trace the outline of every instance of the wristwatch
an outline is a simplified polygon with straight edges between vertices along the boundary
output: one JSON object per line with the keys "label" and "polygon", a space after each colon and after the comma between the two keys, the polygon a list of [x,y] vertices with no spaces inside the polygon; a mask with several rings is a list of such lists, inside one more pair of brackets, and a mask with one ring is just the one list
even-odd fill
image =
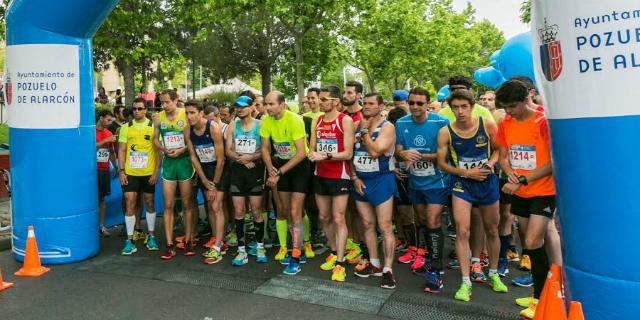
{"label": "wristwatch", "polygon": [[280,177],[281,175],[282,177],[282,173],[280,169],[277,169],[276,174],[276,176]]}
{"label": "wristwatch", "polygon": [[522,175],[518,177],[518,179],[519,183],[525,186],[527,186],[528,185],[528,181],[526,177],[527,176]]}

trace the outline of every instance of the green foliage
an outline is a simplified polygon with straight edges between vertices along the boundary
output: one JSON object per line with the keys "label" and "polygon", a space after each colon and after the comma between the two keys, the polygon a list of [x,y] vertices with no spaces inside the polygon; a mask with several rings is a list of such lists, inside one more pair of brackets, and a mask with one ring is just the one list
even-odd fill
{"label": "green foliage", "polygon": [[220,103],[233,104],[238,96],[239,96],[240,92],[230,92],[218,91],[220,92],[215,92],[208,95],[207,96],[208,100],[214,102]]}
{"label": "green foliage", "polygon": [[531,0],[526,0],[522,2],[520,10],[520,20],[524,23],[530,23],[531,17]]}
{"label": "green foliage", "polygon": [[7,143],[9,143],[9,128],[7,124],[0,124],[0,144]]}

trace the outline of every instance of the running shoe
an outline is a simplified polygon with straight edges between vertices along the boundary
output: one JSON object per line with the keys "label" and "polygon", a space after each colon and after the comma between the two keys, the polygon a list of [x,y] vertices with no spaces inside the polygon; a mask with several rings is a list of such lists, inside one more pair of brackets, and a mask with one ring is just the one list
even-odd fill
{"label": "running shoe", "polygon": [[107,229],[106,227],[102,226],[102,228],[101,226],[99,230],[100,236],[107,238],[105,237],[110,237],[111,235],[111,234]]}
{"label": "running shoe", "polygon": [[232,261],[232,265],[235,266],[242,266],[247,264],[248,262],[248,256],[246,252],[240,251]]}
{"label": "running shoe", "polygon": [[519,255],[517,251],[509,249],[508,248],[507,254],[507,258],[509,262],[516,262],[520,261]]}
{"label": "running shoe", "polygon": [[406,251],[408,247],[406,243],[401,240],[397,239],[396,241],[395,248],[395,252],[398,253]]}
{"label": "running shoe", "polygon": [[285,247],[280,247],[279,251],[278,252],[274,258],[274,260],[279,261],[286,257],[287,255],[287,248]]}
{"label": "running shoe", "polygon": [[172,245],[167,245],[165,252],[159,257],[163,260],[170,260],[174,257],[176,256],[176,251],[174,246]]}
{"label": "running shoe", "polygon": [[299,263],[302,264],[306,264],[307,260],[305,255],[300,255],[299,258]]}
{"label": "running shoe", "polygon": [[211,236],[207,242],[203,245],[204,248],[209,249],[214,245],[216,241],[216,237],[215,236]]}
{"label": "running shoe", "polygon": [[124,248],[121,250],[121,254],[124,255],[130,255],[138,251],[133,241],[129,239],[127,240],[126,240]]}
{"label": "running shoe", "polygon": [[425,274],[426,282],[424,289],[424,292],[433,293],[440,293],[442,288],[443,288],[443,276],[438,272],[428,272]]}
{"label": "running shoe", "polygon": [[332,273],[331,280],[333,281],[340,282],[344,282],[346,277],[346,272],[345,268],[339,265],[335,265],[333,269],[332,268]]}
{"label": "running shoe", "polygon": [[513,284],[514,284],[521,287],[531,287],[533,284],[533,280],[531,274],[532,273],[527,273],[527,275],[520,277],[515,278],[512,280]]}
{"label": "running shoe", "polygon": [[461,301],[467,302],[471,300],[472,292],[472,286],[463,282],[460,287],[458,291],[455,294],[455,299]]}
{"label": "running shoe", "polygon": [[520,260],[520,262],[519,269],[523,271],[531,271],[531,263],[530,259],[528,255],[522,255],[522,257]]}
{"label": "running shoe", "polygon": [[528,307],[520,312],[520,316],[526,319],[534,319],[537,305],[537,303],[531,303]]}
{"label": "running shoe", "polygon": [[183,234],[182,236],[178,236],[175,238],[175,242],[179,243],[183,243],[185,239],[185,237]]}
{"label": "running shoe", "polygon": [[237,246],[238,244],[238,239],[236,234],[234,233],[236,232],[228,233],[224,240],[226,241],[224,242],[229,244],[229,246]]}
{"label": "running shoe", "polygon": [[280,264],[285,265],[289,265],[289,264],[292,259],[291,255],[287,254],[285,257],[279,260]]}
{"label": "running shoe", "polygon": [[137,241],[145,238],[145,233],[140,230],[135,230],[132,236],[132,240],[135,241]]}
{"label": "running shoe", "polygon": [[354,275],[359,277],[362,278],[367,278],[371,276],[380,277],[383,275],[382,269],[378,267],[373,266],[370,262],[366,262],[365,266],[362,270],[358,270],[354,271]]}
{"label": "running shoe", "polygon": [[393,273],[389,271],[382,273],[382,276],[381,287],[387,289],[394,289],[396,286],[396,282]]}
{"label": "running shoe", "polygon": [[195,248],[194,243],[190,242],[185,242],[185,246],[184,253],[185,256],[194,256],[195,254]]}
{"label": "running shoe", "polygon": [[184,250],[185,247],[184,242],[177,242],[175,245],[176,248],[179,249]]}
{"label": "running shoe", "polygon": [[508,264],[508,260],[505,258],[500,258],[498,264],[497,272],[500,277],[504,277],[509,273]]}
{"label": "running shoe", "polygon": [[328,271],[333,269],[337,260],[337,256],[333,254],[331,254],[324,260],[326,261],[322,264],[321,264],[320,268],[325,271]]}
{"label": "running shoe", "polygon": [[257,255],[257,247],[249,247],[248,252],[247,250],[248,255],[255,256]]}
{"label": "running shoe", "polygon": [[488,267],[489,265],[489,257],[488,253],[484,252],[481,252],[480,257],[479,257],[482,267]]}
{"label": "running shoe", "polygon": [[452,260],[457,260],[457,254],[455,250],[455,249],[453,250],[449,253],[448,258]]}
{"label": "running shoe", "polygon": [[220,255],[225,255],[229,247],[230,246],[226,243],[223,243],[221,247],[220,253],[222,254]]}
{"label": "running shoe", "polygon": [[345,257],[349,264],[357,264],[360,260],[362,251],[359,245],[355,245],[352,249],[347,250],[347,253]]}
{"label": "running shoe", "polygon": [[207,256],[203,261],[203,263],[208,264],[214,264],[219,262],[222,260],[222,256],[220,252],[214,248],[213,247],[209,250],[208,254],[208,258]]}
{"label": "running shoe", "polygon": [[447,268],[452,269],[459,269],[460,267],[459,261],[457,260],[452,260],[447,263]]}
{"label": "running shoe", "polygon": [[487,278],[483,272],[482,267],[480,262],[476,262],[470,265],[470,277],[471,281],[478,282],[486,282]]}
{"label": "running shoe", "polygon": [[147,240],[146,246],[149,251],[155,251],[159,250],[159,247],[156,241],[155,236],[150,236],[148,242]]}
{"label": "running shoe", "polygon": [[397,258],[398,262],[405,264],[408,264],[413,262],[415,257],[417,248],[414,246],[410,246],[403,255],[402,255]]}
{"label": "running shoe", "polygon": [[493,291],[498,292],[507,293],[508,289],[502,282],[499,275],[496,273],[490,276],[489,277],[489,284],[493,289]]}
{"label": "running shoe", "polygon": [[520,298],[516,298],[515,300],[515,304],[521,307],[525,307],[525,308],[529,307],[532,303],[538,303],[538,299],[533,298],[533,296],[529,296],[529,297]]}
{"label": "running shoe", "polygon": [[424,256],[420,255],[416,255],[414,259],[414,261],[411,266],[411,270],[415,270],[420,268],[424,266],[426,262],[426,260]]}
{"label": "running shoe", "polygon": [[299,262],[294,259],[290,259],[289,263],[285,268],[283,271],[284,274],[290,275],[294,275],[300,272],[301,270]]}
{"label": "running shoe", "polygon": [[266,250],[263,248],[258,248],[257,251],[256,258],[256,262],[259,263],[267,263],[268,261],[268,259],[266,255]]}
{"label": "running shoe", "polygon": [[313,250],[310,242],[305,242],[304,245],[304,254],[306,258],[311,259],[315,257],[315,254]]}
{"label": "running shoe", "polygon": [[365,259],[361,259],[358,263],[354,268],[355,271],[361,271],[365,269],[369,263],[369,261]]}

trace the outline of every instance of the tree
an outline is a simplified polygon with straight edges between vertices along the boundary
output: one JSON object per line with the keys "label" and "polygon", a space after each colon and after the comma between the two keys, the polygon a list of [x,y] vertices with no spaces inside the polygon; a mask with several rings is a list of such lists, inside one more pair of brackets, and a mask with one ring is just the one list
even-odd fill
{"label": "tree", "polygon": [[522,2],[520,10],[520,20],[524,23],[530,23],[531,17],[531,0],[526,0]]}
{"label": "tree", "polygon": [[145,74],[144,80],[152,62],[173,56],[177,53],[171,28],[172,24],[166,21],[172,21],[171,13],[167,8],[164,0],[121,0],[118,5],[100,28],[94,37],[94,62],[97,70],[103,70],[109,61],[113,61],[115,65],[123,75],[125,86],[125,99],[129,103],[135,98],[135,74]]}

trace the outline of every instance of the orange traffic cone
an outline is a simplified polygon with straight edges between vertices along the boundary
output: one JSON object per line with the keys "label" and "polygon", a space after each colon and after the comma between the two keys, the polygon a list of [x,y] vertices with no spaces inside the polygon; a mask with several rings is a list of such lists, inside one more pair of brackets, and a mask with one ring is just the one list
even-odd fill
{"label": "orange traffic cone", "polygon": [[559,282],[555,281],[551,281],[549,286],[545,285],[545,289],[547,289],[546,296],[546,301],[543,308],[537,307],[535,315],[534,320],[567,320],[566,312],[565,307],[563,295],[560,286]]}
{"label": "orange traffic cone", "polygon": [[9,288],[13,286],[13,283],[5,282],[4,283],[3,278],[1,270],[0,271],[0,291],[2,291]]}
{"label": "orange traffic cone", "polygon": [[541,320],[545,319],[544,316],[544,310],[545,310],[548,298],[548,293],[550,286],[552,282],[560,283],[561,277],[561,267],[556,264],[552,264],[548,272],[547,277],[536,308],[536,316],[533,320]]}
{"label": "orange traffic cone", "polygon": [[28,235],[25,253],[23,267],[19,271],[15,272],[15,275],[20,276],[28,276],[37,277],[49,271],[50,269],[43,266],[41,264],[36,242],[33,226],[29,226],[28,231]]}
{"label": "orange traffic cone", "polygon": [[568,320],[585,320],[584,315],[582,309],[581,303],[576,301],[571,301],[570,306],[568,318]]}

